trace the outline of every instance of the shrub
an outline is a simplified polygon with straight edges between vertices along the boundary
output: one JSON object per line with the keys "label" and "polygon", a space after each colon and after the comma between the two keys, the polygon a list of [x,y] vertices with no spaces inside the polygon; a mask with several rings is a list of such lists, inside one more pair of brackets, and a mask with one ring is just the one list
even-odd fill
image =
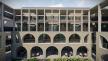
{"label": "shrub", "polygon": [[26,61],[38,61],[37,58],[31,58],[33,59],[29,59]]}
{"label": "shrub", "polygon": [[91,59],[87,59],[87,58],[82,61],[91,61]]}
{"label": "shrub", "polygon": [[55,59],[53,60],[55,61],[62,61],[62,58],[57,58]]}
{"label": "shrub", "polygon": [[50,61],[52,60],[48,58],[47,60],[46,58],[46,61]]}
{"label": "shrub", "polygon": [[62,58],[62,61],[67,61],[69,59],[67,58]]}

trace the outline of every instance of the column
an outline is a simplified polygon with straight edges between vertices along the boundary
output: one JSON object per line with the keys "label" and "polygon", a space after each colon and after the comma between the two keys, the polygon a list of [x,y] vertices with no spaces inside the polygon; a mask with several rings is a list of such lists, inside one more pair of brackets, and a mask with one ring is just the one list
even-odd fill
{"label": "column", "polygon": [[22,30],[22,15],[23,17],[22,11],[23,9],[21,7],[21,32]]}
{"label": "column", "polygon": [[43,56],[45,57],[42,57],[46,59],[46,49],[43,50]]}
{"label": "column", "polygon": [[61,53],[62,49],[58,49],[58,56],[61,57]]}
{"label": "column", "polygon": [[88,50],[87,54],[89,58],[91,58],[92,50],[91,52],[92,48],[91,50],[91,45],[89,44]]}
{"label": "column", "polygon": [[81,10],[81,31],[83,31],[83,10]]}
{"label": "column", "polygon": [[30,31],[30,9],[28,9],[28,31]]}
{"label": "column", "polygon": [[102,18],[101,11],[101,7],[102,6],[98,5],[98,32],[101,32],[101,19],[102,21],[101,16]]}
{"label": "column", "polygon": [[88,32],[90,32],[90,9],[88,12]]}
{"label": "column", "polygon": [[28,47],[27,52],[27,59],[30,59],[30,54],[31,56],[30,50]]}
{"label": "column", "polygon": [[68,8],[66,11],[66,31],[68,31]]}
{"label": "column", "polygon": [[51,8],[51,11],[52,21],[51,25],[52,23],[51,27],[51,31],[55,31],[53,29],[53,23],[54,19],[53,14],[53,10]]}
{"label": "column", "polygon": [[45,8],[44,10],[44,33],[45,31]]}
{"label": "column", "polygon": [[[13,26],[13,32],[11,32],[12,42],[11,48],[12,47],[11,51],[12,53],[11,52],[12,58],[15,58],[15,54],[16,50],[15,51],[16,45],[16,38],[15,25],[15,16],[13,18],[14,23],[13,21],[14,28]],[[13,10],[14,14],[15,15],[15,10]]]}
{"label": "column", "polygon": [[59,10],[59,33],[60,31],[60,8]]}
{"label": "column", "polygon": [[76,56],[77,54],[77,50],[74,46],[73,49],[74,47],[73,52],[73,56]]}
{"label": "column", "polygon": [[1,8],[2,10],[1,16],[2,14],[1,20],[0,18],[1,22],[1,31],[4,32],[4,21],[3,20],[4,16],[3,11],[4,13],[4,5],[3,3]]}
{"label": "column", "polygon": [[38,28],[37,29],[38,25],[37,27],[38,24],[37,21],[37,8],[36,11],[36,32]]}
{"label": "column", "polygon": [[74,33],[75,31],[75,8],[74,10]]}

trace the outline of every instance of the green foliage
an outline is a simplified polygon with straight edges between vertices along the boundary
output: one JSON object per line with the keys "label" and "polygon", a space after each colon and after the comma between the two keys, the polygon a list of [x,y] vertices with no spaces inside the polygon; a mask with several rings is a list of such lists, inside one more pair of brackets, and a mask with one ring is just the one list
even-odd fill
{"label": "green foliage", "polygon": [[39,61],[35,58],[31,58],[33,59],[29,59],[26,61]]}
{"label": "green foliage", "polygon": [[62,61],[67,61],[69,59],[67,58],[62,58]]}
{"label": "green foliage", "polygon": [[54,59],[54,61],[92,61],[90,59],[86,58],[58,58]]}
{"label": "green foliage", "polygon": [[50,61],[52,60],[48,58],[47,60],[46,58],[46,61]]}
{"label": "green foliage", "polygon": [[82,61],[93,61],[90,59],[85,59]]}

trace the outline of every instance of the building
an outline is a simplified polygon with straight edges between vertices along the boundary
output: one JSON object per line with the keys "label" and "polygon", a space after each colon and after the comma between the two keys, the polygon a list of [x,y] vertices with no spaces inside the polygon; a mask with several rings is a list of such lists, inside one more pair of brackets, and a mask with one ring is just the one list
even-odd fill
{"label": "building", "polygon": [[13,21],[13,26],[16,26],[16,28],[12,28],[14,32],[12,34],[13,39],[12,40],[12,54],[13,58],[21,59],[26,58],[28,59],[32,57],[43,58],[41,59],[48,58],[52,58],[68,56],[67,57],[73,56],[77,56],[93,58],[93,60],[100,61],[107,61],[108,59],[108,19],[108,10],[104,8],[107,6],[108,2],[108,1],[105,1],[101,3],[92,8],[81,8],[63,7],[23,7],[20,9],[14,9],[15,11],[15,18],[12,19],[15,20],[15,25]]}
{"label": "building", "polygon": [[5,61],[5,59],[10,58],[11,58],[10,54],[11,56],[11,49],[12,41],[12,37],[11,37],[14,26],[14,20],[13,20],[15,16],[14,13],[14,9],[5,4],[0,1],[0,61]]}

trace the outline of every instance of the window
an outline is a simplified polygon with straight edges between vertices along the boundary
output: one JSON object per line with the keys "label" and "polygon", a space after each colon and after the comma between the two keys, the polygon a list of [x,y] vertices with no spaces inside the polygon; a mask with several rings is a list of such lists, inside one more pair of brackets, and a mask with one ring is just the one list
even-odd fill
{"label": "window", "polygon": [[72,34],[69,38],[69,42],[72,43],[79,43],[80,41],[80,36],[77,34]]}
{"label": "window", "polygon": [[51,41],[50,37],[48,36],[50,35],[45,34],[41,34],[38,39],[38,42],[41,43],[50,43]]}
{"label": "window", "polygon": [[66,39],[64,35],[62,34],[58,34],[56,35],[55,35],[54,39],[54,43],[65,43],[66,41]]}
{"label": "window", "polygon": [[26,34],[23,38],[23,42],[26,43],[34,43],[35,41],[35,37],[31,34]]}

